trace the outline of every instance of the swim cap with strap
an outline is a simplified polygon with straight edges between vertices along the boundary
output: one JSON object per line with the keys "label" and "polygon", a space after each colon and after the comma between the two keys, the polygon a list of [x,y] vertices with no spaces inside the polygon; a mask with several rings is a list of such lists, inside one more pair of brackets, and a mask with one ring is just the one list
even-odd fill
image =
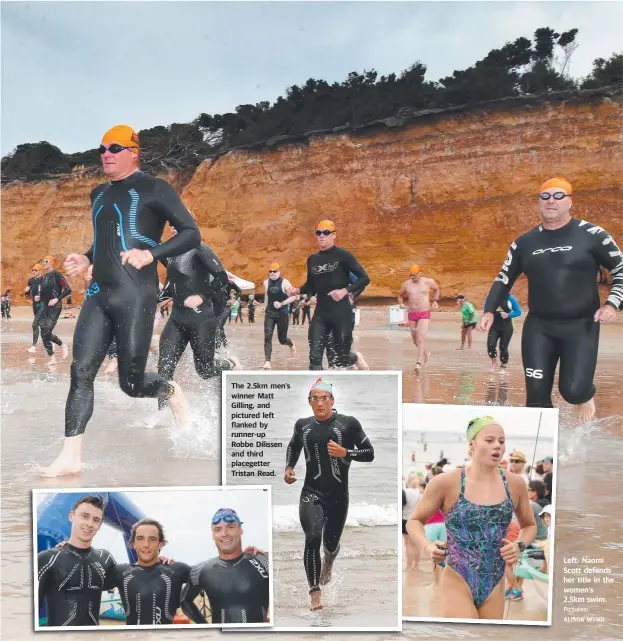
{"label": "swim cap with strap", "polygon": [[551,188],[559,188],[565,190],[568,194],[572,194],[572,185],[565,179],[561,177],[555,177],[548,180],[542,184],[540,188],[539,193]]}
{"label": "swim cap with strap", "polygon": [[321,378],[318,378],[314,383],[310,389],[310,393],[315,390],[319,390],[327,392],[333,397],[333,386],[330,382],[325,381]]}
{"label": "swim cap with strap", "polygon": [[273,263],[268,266],[269,271],[270,270],[275,270],[279,271],[280,268],[278,263]]}
{"label": "swim cap with strap", "polygon": [[319,230],[324,229],[328,229],[334,232],[336,231],[336,227],[334,223],[330,220],[329,219],[325,219],[321,221],[318,224],[316,229]]}
{"label": "swim cap with strap", "polygon": [[132,147],[131,152],[135,154],[139,154],[139,138],[137,132],[131,127],[127,125],[117,125],[108,130],[104,135],[102,139],[102,144],[108,144],[117,143],[125,147]]}
{"label": "swim cap with strap", "polygon": [[494,418],[490,416],[483,416],[471,420],[468,424],[466,432],[466,438],[468,442],[472,441],[483,428],[489,425],[493,424],[497,424]]}

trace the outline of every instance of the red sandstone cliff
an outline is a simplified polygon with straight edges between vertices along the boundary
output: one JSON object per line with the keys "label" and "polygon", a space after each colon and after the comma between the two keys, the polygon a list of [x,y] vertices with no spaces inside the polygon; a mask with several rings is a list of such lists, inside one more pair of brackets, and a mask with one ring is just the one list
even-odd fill
{"label": "red sandstone cliff", "polygon": [[[461,292],[480,304],[506,253],[509,242],[538,222],[536,193],[542,181],[554,175],[564,175],[574,183],[574,214],[606,228],[623,243],[621,121],[623,101],[620,97],[501,105],[423,117],[397,129],[375,128],[355,134],[332,134],[273,149],[233,151],[215,161],[204,161],[182,192],[182,199],[197,216],[204,237],[231,271],[260,284],[271,261],[279,260],[284,274],[297,285],[305,278],[305,259],[315,247],[313,229],[320,218],[332,218],[338,227],[338,244],[354,252],[373,280],[365,295],[394,297],[412,262],[418,262],[440,285],[445,298]],[[84,250],[90,245],[89,193],[99,179],[73,176],[50,183],[7,185],[2,191],[2,287],[22,291],[29,274],[29,266],[47,252],[62,258],[67,252]],[[525,281],[516,286],[520,300],[525,300]]]}

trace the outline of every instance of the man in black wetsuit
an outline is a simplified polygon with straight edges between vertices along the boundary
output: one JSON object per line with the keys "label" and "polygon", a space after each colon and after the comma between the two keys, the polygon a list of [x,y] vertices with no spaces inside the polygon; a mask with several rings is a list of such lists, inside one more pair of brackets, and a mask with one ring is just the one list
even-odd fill
{"label": "man in black wetsuit", "polygon": [[[38,340],[40,332],[38,313],[39,309],[43,306],[40,300],[40,287],[41,277],[43,269],[41,264],[38,263],[32,266],[31,273],[32,275],[28,282],[24,292],[27,297],[31,297],[34,320],[32,325],[33,333],[33,341],[32,345],[27,351],[30,353],[36,353],[36,344]],[[38,303],[35,299],[35,296],[39,298]]]}
{"label": "man in black wetsuit", "polygon": [[33,299],[36,303],[41,303],[37,317],[43,344],[50,359],[45,365],[55,365],[56,361],[53,344],[61,347],[63,360],[68,357],[68,347],[53,332],[55,326],[62,311],[62,300],[71,294],[71,288],[63,275],[54,269],[54,258],[46,255],[41,262],[44,272],[40,279],[39,288],[39,296],[35,295]]}
{"label": "man in black wetsuit", "polygon": [[269,564],[267,555],[243,552],[241,539],[243,534],[242,523],[236,512],[228,507],[217,511],[212,519],[212,536],[220,556],[191,567],[189,580],[182,594],[182,609],[187,616],[196,623],[208,623],[193,600],[204,590],[209,600],[212,617],[211,623],[263,623],[267,621],[269,602]]}
{"label": "man in black wetsuit", "polygon": [[[177,365],[189,343],[193,353],[195,368],[200,377],[207,379],[216,376],[225,370],[240,369],[240,363],[236,357],[230,356],[228,360],[215,360],[215,350],[217,322],[213,307],[213,299],[228,282],[228,276],[221,262],[207,245],[201,243],[199,247],[182,254],[163,261],[167,269],[167,286],[163,295],[173,298],[173,310],[160,336],[158,373],[167,380],[171,380]],[[165,399],[159,399],[159,408],[164,407]],[[173,235],[178,232],[172,227]]]}
{"label": "man in black wetsuit", "polygon": [[[303,449],[306,462],[306,474],[300,498],[299,513],[301,524],[305,534],[304,566],[310,589],[312,611],[322,608],[320,586],[330,583],[333,563],[339,551],[342,532],[345,525],[349,506],[348,473],[352,461],[369,462],[374,461],[374,450],[359,421],[354,417],[342,415],[333,410],[334,400],[332,384],[317,378],[309,393],[309,402],[315,416],[300,419],[295,423],[294,432],[287,449],[284,480],[288,485],[297,481],[294,468]],[[320,543],[324,546],[324,558],[321,566]]]}
{"label": "man in black wetsuit", "polygon": [[[317,225],[316,236],[319,252],[309,257],[307,261],[307,280],[301,288],[291,288],[289,295],[304,294],[317,294],[317,305],[309,328],[310,370],[321,370],[324,351],[331,333],[335,342],[336,362],[339,367],[347,367],[355,365],[360,369],[369,369],[361,353],[352,353],[352,307],[347,295],[358,290],[360,294],[370,282],[368,275],[352,254],[335,245],[336,226],[331,220],[323,220]],[[352,284],[350,276],[352,271],[358,281]]]}
{"label": "man in black wetsuit", "polygon": [[277,329],[278,339],[281,345],[286,345],[290,347],[291,358],[297,353],[292,340],[288,337],[289,316],[286,306],[291,302],[295,300],[295,296],[291,296],[287,293],[292,289],[291,283],[281,275],[278,263],[273,263],[268,267],[269,278],[264,281],[265,296],[264,305],[265,312],[264,325],[264,339],[265,361],[262,369],[271,369],[272,343],[275,326]]}
{"label": "man in black wetsuit", "polygon": [[[43,476],[55,476],[80,472],[83,434],[93,411],[94,379],[104,359],[113,336],[117,340],[120,389],[134,398],[167,398],[179,427],[186,425],[188,408],[179,385],[156,374],[145,372],[158,298],[158,279],[156,261],[179,255],[199,246],[201,239],[196,223],[170,184],[138,170],[139,142],[137,133],[126,125],[119,125],[106,132],[99,149],[104,171],[111,181],[97,187],[91,193],[93,230],[93,246],[84,254],[69,254],[65,264],[68,274],[75,278],[93,264],[93,281],[87,291],[74,334],[74,358],[71,369],[71,384],[65,412],[65,438],[63,451],[50,467],[39,470]],[[161,244],[162,233],[167,221],[177,229],[178,234]]]}
{"label": "man in black wetsuit", "polygon": [[111,584],[118,588],[126,616],[126,625],[171,625],[181,602],[182,586],[188,582],[190,566],[182,562],[172,561],[160,556],[161,549],[166,543],[163,526],[153,519],[145,518],[133,524],[129,544],[135,550],[138,560],[136,564],[117,564],[111,572]]}
{"label": "man in black wetsuit", "polygon": [[92,626],[99,625],[99,614],[102,591],[112,588],[111,574],[115,566],[114,558],[107,550],[91,548],[92,540],[102,525],[104,508],[101,498],[94,496],[85,496],[80,498],[68,516],[71,523],[71,533],[68,543],[63,547],[46,550],[38,554],[38,605],[45,601],[47,613],[47,626]]}
{"label": "man in black wetsuit", "polygon": [[[530,407],[552,407],[551,395],[556,367],[560,360],[559,390],[563,398],[574,407],[580,421],[590,421],[595,413],[593,380],[597,361],[600,324],[615,321],[616,311],[623,300],[623,256],[613,238],[601,227],[570,216],[572,185],[563,178],[554,178],[541,185],[539,203],[542,223],[513,242],[501,270],[488,295],[484,313],[480,321],[480,330],[488,331],[493,321],[495,309],[507,298],[516,279],[523,273],[528,279],[528,315],[524,324],[521,345],[527,395],[526,405]],[[596,277],[600,265],[608,269],[613,278],[610,294],[601,308]]]}
{"label": "man in black wetsuit", "polygon": [[305,325],[305,320],[307,319],[309,324],[311,324],[311,297],[308,295],[303,297],[303,300],[301,301],[302,315],[301,325]]}
{"label": "man in black wetsuit", "polygon": [[251,293],[248,297],[248,301],[247,305],[248,309],[248,320],[249,324],[255,324],[255,308],[257,304],[255,300],[255,295]]}

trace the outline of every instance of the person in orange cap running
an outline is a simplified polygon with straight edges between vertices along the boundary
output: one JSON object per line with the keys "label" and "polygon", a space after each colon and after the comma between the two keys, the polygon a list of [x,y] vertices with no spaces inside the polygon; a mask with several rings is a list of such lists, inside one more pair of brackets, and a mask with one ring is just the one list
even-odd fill
{"label": "person in orange cap running", "polygon": [[264,339],[265,361],[262,369],[271,369],[272,342],[275,326],[277,329],[279,344],[289,346],[292,358],[296,353],[295,347],[288,335],[289,317],[287,310],[287,305],[295,300],[297,296],[289,296],[288,292],[292,287],[291,283],[281,276],[280,268],[278,263],[271,263],[268,268],[268,278],[264,282],[265,297],[264,304],[265,315],[264,320]]}
{"label": "person in orange cap running", "polygon": [[[93,244],[84,254],[69,254],[64,262],[69,277],[77,277],[93,265],[92,283],[87,291],[74,334],[74,357],[71,369],[71,382],[65,413],[65,438],[62,452],[51,465],[40,469],[42,476],[56,476],[80,472],[83,435],[93,411],[95,378],[113,338],[117,340],[119,381],[122,391],[135,398],[166,398],[179,428],[188,424],[188,407],[180,387],[157,374],[145,372],[159,293],[157,262],[179,255],[199,246],[201,238],[197,225],[171,185],[164,180],[145,174],[139,170],[139,136],[130,126],[120,124],[106,132],[99,148],[103,169],[110,181],[95,188],[91,194],[91,212],[93,228]],[[178,233],[162,244],[161,239],[167,221]]]}
{"label": "person in orange cap running", "polygon": [[[335,245],[337,228],[331,220],[325,219],[318,223],[315,232],[319,252],[310,256],[307,261],[307,279],[304,285],[299,288],[291,288],[289,295],[306,294],[316,295],[317,303],[309,328],[310,370],[321,370],[324,351],[331,344],[329,337],[333,333],[335,357],[332,361],[339,367],[348,367],[355,366],[359,369],[370,369],[360,352],[354,354],[351,350],[353,340],[352,317],[352,309],[349,294],[361,293],[370,282],[368,274],[351,253]],[[351,272],[355,277],[355,282],[351,281]]]}
{"label": "person in orange cap running", "polygon": [[[542,221],[539,225],[521,236],[512,243],[498,276],[491,287],[478,328],[487,332],[493,321],[495,311],[508,296],[519,274],[525,274],[528,281],[528,314],[524,324],[522,338],[522,353],[527,395],[526,405],[530,407],[552,407],[551,395],[556,367],[560,361],[559,390],[563,398],[574,407],[577,418],[583,422],[591,420],[595,413],[594,397],[595,393],[594,376],[597,360],[600,324],[614,322],[617,310],[623,301],[623,256],[612,236],[601,227],[571,216],[572,186],[566,179],[558,177],[544,182],[539,189],[539,208]],[[612,273],[611,291],[604,305],[600,306],[596,275],[601,265]]]}
{"label": "person in orange cap running", "polygon": [[39,338],[40,330],[38,314],[43,305],[40,300],[40,291],[41,277],[43,273],[43,267],[40,263],[36,263],[31,269],[31,278],[27,281],[27,286],[24,291],[25,295],[31,297],[34,318],[32,326],[33,332],[33,341],[31,346],[26,350],[30,353],[36,353],[36,344]]}
{"label": "person in orange cap running", "polygon": [[402,283],[397,299],[400,306],[408,310],[408,318],[411,337],[417,349],[417,357],[415,372],[419,373],[422,366],[426,367],[429,356],[427,349],[426,338],[430,323],[431,313],[430,289],[433,290],[432,310],[438,309],[438,303],[440,296],[440,290],[434,279],[421,276],[422,269],[419,265],[415,264],[409,268],[410,278]]}

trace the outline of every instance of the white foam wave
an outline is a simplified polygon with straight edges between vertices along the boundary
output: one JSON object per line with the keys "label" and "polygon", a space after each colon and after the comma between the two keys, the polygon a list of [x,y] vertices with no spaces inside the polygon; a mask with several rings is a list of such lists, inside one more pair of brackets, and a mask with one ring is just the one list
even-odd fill
{"label": "white foam wave", "polygon": [[[397,507],[393,505],[377,505],[361,502],[350,505],[346,523],[346,527],[395,526],[398,522],[398,514]],[[294,505],[273,505],[273,517],[274,531],[300,531],[299,504]]]}

